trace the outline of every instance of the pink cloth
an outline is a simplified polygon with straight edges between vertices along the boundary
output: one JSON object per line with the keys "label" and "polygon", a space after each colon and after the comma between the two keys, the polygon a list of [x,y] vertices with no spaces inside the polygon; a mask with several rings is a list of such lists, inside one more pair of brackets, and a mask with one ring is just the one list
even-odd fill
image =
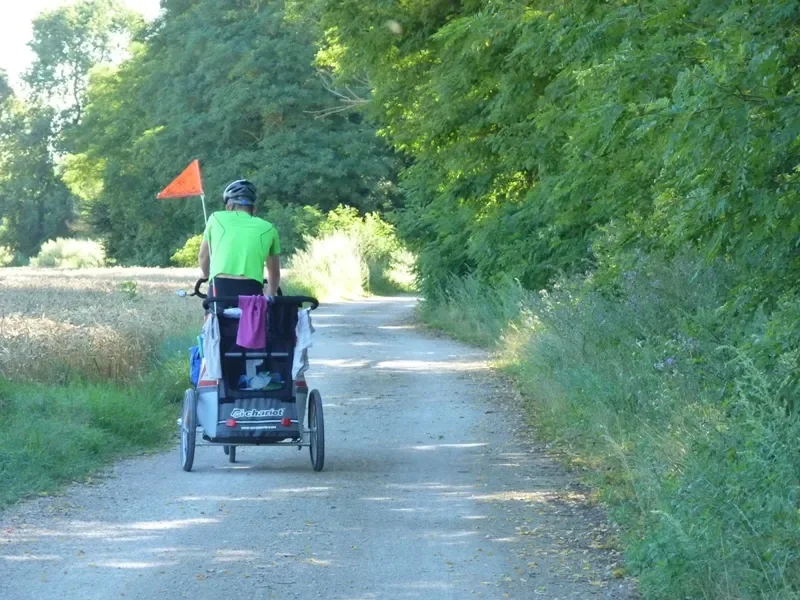
{"label": "pink cloth", "polygon": [[266,347],[266,338],[268,313],[267,309],[268,303],[266,296],[239,296],[239,307],[242,312],[239,323],[237,335],[237,344],[243,348],[256,349],[262,349]]}

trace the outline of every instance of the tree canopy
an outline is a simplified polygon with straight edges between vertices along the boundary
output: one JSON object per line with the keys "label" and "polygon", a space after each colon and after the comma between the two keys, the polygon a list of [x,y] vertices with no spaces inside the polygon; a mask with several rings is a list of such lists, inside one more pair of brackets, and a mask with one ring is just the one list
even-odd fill
{"label": "tree canopy", "polygon": [[586,250],[601,238],[617,246],[668,249],[695,247],[711,255],[722,255],[767,266],[764,277],[796,279],[798,265],[798,178],[800,5],[790,0],[761,3],[741,1],[613,1],[493,0],[365,3],[345,0],[316,3],[327,33],[322,56],[344,80],[366,77],[372,86],[371,114],[380,120],[390,141],[415,161],[402,177],[408,207],[404,231],[421,252],[421,274],[434,282],[451,273],[474,271],[489,281],[500,274],[516,277],[529,286],[541,286],[559,272],[571,272],[601,258]]}
{"label": "tree canopy", "polygon": [[42,242],[68,233],[70,223],[74,215],[74,200],[72,195],[56,174],[54,162],[51,152],[54,136],[52,127],[54,115],[52,109],[37,105],[24,105],[9,92],[0,107],[0,245],[23,256],[31,256],[37,253]]}
{"label": "tree canopy", "polygon": [[284,2],[215,1],[186,2],[171,0],[163,2],[164,16],[137,39],[132,58],[118,68],[94,72],[82,121],[69,136],[74,153],[68,158],[65,176],[72,189],[83,197],[86,216],[93,229],[103,235],[111,255],[117,259],[163,265],[188,236],[202,229],[202,213],[192,201],[155,202],[155,194],[194,158],[200,158],[210,205],[216,207],[226,182],[245,177],[254,182],[265,200],[286,205],[312,205],[326,211],[344,203],[365,211],[389,208],[394,198],[394,157],[359,114],[327,113],[337,98],[314,63],[316,27],[285,8]]}
{"label": "tree canopy", "polygon": [[126,10],[115,0],[82,0],[74,5],[43,13],[33,21],[34,38],[29,44],[35,55],[33,66],[23,75],[29,91],[28,99],[15,95],[3,73],[0,79],[0,218],[0,243],[22,258],[35,255],[44,241],[73,233],[79,226],[77,199],[65,184],[60,163],[70,129],[81,122],[90,70],[100,64],[111,62],[127,47],[130,36],[142,23],[141,18]]}
{"label": "tree canopy", "polygon": [[[79,220],[104,239],[112,258],[161,265],[202,223],[199,208],[190,201],[154,202],[155,193],[193,158],[201,158],[212,207],[226,181],[243,176],[253,180],[272,205],[313,206],[326,210],[343,203],[365,211],[401,205],[400,230],[418,252],[422,282],[435,286],[451,275],[474,273],[487,282],[512,277],[535,289],[558,275],[602,265],[614,272],[631,249],[670,253],[687,249],[748,265],[755,277],[743,276],[751,303],[792,291],[798,271],[798,66],[800,9],[796,2],[621,0],[599,3],[587,0],[391,0],[367,3],[354,0],[164,0],[161,19],[146,27],[111,0],[83,0],[76,7],[44,15],[34,27],[38,58],[27,77],[39,105],[57,95],[50,142],[59,177],[80,200]],[[122,48],[120,35],[133,37],[128,60],[111,66],[106,60]]]}
{"label": "tree canopy", "polygon": [[144,26],[141,16],[127,9],[117,0],[80,0],[79,2],[44,13],[33,21],[33,38],[29,44],[35,55],[35,60],[23,78],[37,98],[53,103],[61,109],[60,121],[65,124],[76,124],[81,121],[90,72],[96,65],[107,64],[120,59],[126,54],[131,36]]}

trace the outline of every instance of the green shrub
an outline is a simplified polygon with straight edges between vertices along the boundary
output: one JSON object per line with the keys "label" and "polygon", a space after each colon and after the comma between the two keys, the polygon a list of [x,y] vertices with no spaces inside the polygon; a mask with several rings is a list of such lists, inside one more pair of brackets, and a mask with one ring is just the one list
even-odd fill
{"label": "green shrub", "polygon": [[[563,281],[547,292],[532,295],[513,285],[491,288],[471,279],[450,282],[446,293],[424,303],[422,315],[472,341],[497,344],[500,362],[517,380],[540,435],[555,442],[583,468],[588,482],[597,489],[623,530],[629,570],[638,576],[644,597],[653,599],[696,598],[800,598],[800,416],[788,408],[781,394],[797,361],[791,347],[779,352],[769,341],[773,325],[767,317],[735,322],[722,307],[741,268],[723,262],[708,264],[696,260],[631,257],[618,280],[599,286],[596,276]],[[764,368],[762,344],[772,353],[772,367]]]}
{"label": "green shrub", "polygon": [[355,208],[340,206],[328,213],[324,221],[319,224],[319,235],[324,236],[338,232],[342,232],[358,242],[358,247],[368,271],[368,277],[366,281],[366,290],[375,293],[393,293],[399,291],[408,291],[414,288],[415,281],[414,268],[415,258],[400,241],[393,225],[374,212],[362,217]]}
{"label": "green shrub", "polygon": [[272,201],[268,201],[258,209],[258,215],[272,223],[276,228],[280,238],[282,254],[286,256],[291,256],[297,250],[305,247],[305,240],[318,235],[320,223],[324,220],[325,216],[317,207],[293,204],[285,205]]}
{"label": "green shrub", "polygon": [[394,293],[413,289],[415,281],[413,270],[414,258],[399,241],[392,225],[374,213],[362,217],[355,208],[340,206],[327,214],[325,220],[318,225],[318,237],[306,239],[305,248],[295,253],[289,264],[292,284],[312,290],[320,298],[330,299],[355,297],[367,293]]}
{"label": "green shrub", "polygon": [[339,231],[335,231],[307,241],[306,249],[297,251],[291,259],[288,268],[289,272],[288,283],[294,289],[328,301],[362,296],[368,288],[369,270],[365,261],[359,239],[354,235]]}
{"label": "green shrub", "polygon": [[172,264],[176,266],[189,268],[198,266],[198,256],[203,237],[203,234],[198,234],[189,238],[181,249],[175,252],[171,257]]}
{"label": "green shrub", "polygon": [[14,253],[8,248],[4,246],[0,246],[0,268],[10,265],[14,259]]}
{"label": "green shrub", "polygon": [[36,267],[63,268],[70,268],[74,269],[103,267],[106,263],[105,252],[101,244],[95,241],[64,238],[46,241],[42,246],[38,255],[30,260],[30,265]]}

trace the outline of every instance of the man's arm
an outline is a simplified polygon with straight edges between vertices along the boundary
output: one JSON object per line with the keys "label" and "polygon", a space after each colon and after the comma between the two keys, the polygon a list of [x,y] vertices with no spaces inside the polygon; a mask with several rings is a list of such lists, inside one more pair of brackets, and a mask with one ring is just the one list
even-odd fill
{"label": "man's arm", "polygon": [[203,278],[208,278],[210,270],[210,254],[208,242],[205,239],[201,244],[201,245],[198,257],[200,267]]}
{"label": "man's arm", "polygon": [[279,255],[267,256],[266,264],[268,276],[268,295],[276,297],[281,278],[280,261]]}

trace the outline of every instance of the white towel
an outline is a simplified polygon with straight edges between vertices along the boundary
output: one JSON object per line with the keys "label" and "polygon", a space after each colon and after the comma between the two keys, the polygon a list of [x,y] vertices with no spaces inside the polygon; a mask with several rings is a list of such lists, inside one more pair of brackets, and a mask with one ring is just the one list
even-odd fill
{"label": "white towel", "polygon": [[212,379],[222,379],[222,374],[220,352],[220,333],[218,320],[216,315],[212,313],[207,316],[202,329],[203,341],[203,353],[205,364],[205,378]]}
{"label": "white towel", "polygon": [[292,376],[293,379],[297,379],[298,375],[305,372],[309,367],[308,354],[308,348],[312,347],[312,335],[315,331],[311,320],[310,309],[301,309],[298,313],[298,320],[296,328],[296,332],[297,342],[294,353]]}

